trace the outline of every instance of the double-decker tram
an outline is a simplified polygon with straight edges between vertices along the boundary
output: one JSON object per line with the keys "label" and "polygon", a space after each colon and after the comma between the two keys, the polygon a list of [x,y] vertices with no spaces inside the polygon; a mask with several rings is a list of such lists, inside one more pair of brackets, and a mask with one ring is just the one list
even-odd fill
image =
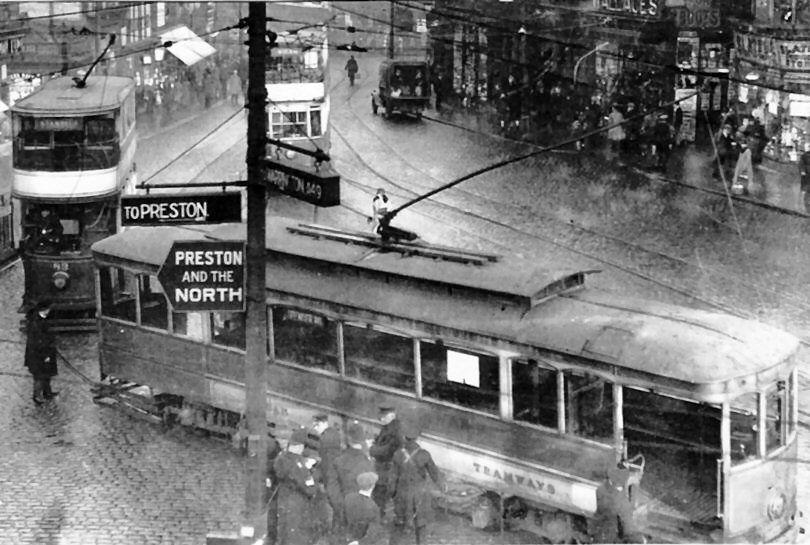
{"label": "double-decker tram", "polygon": [[[328,153],[330,147],[329,134],[329,116],[330,104],[328,88],[328,42],[326,21],[332,16],[327,8],[314,5],[268,5],[270,17],[276,10],[281,21],[272,25],[277,34],[275,47],[268,50],[265,75],[268,104],[268,136],[311,151],[318,149]],[[306,168],[312,166],[314,161],[310,156],[275,146],[269,146],[269,150],[278,159],[293,166]],[[283,20],[292,20],[296,22],[288,23]]]}
{"label": "double-decker tram", "polygon": [[[588,271],[551,272],[528,260],[483,255],[413,243],[399,253],[396,242],[377,252],[367,233],[349,233],[279,218],[269,220],[266,251],[268,339],[268,421],[276,437],[324,412],[343,425],[356,418],[373,434],[379,405],[395,406],[400,416],[420,419],[423,431],[420,441],[447,475],[503,497],[512,523],[555,542],[586,541],[597,509],[597,491],[609,470],[622,475],[637,525],[655,542],[767,541],[788,538],[795,527],[797,430],[797,338],[771,326],[718,313],[636,299],[587,287]],[[182,415],[186,422],[213,430],[227,429],[244,413],[244,314],[216,312],[173,313],[155,275],[175,240],[240,240],[245,228],[231,224],[204,229],[175,227],[135,228],[95,243],[93,252],[97,268],[101,370],[104,376],[144,386],[148,396],[163,400],[162,415]]]}
{"label": "double-decker tram", "polygon": [[15,230],[25,274],[25,286],[22,312],[42,297],[54,300],[54,327],[64,330],[94,328],[95,305],[92,262],[90,245],[118,231],[119,200],[123,191],[134,188],[136,143],[134,82],[129,77],[89,76],[81,89],[71,77],[60,77],[47,81],[33,94],[15,103],[11,110],[13,129],[13,169],[12,196],[14,200]]}

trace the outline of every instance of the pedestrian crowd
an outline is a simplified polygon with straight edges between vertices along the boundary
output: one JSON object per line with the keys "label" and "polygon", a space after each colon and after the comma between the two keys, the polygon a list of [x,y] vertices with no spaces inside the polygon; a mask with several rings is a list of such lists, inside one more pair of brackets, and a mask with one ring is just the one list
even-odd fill
{"label": "pedestrian crowd", "polygon": [[193,111],[210,108],[219,101],[226,100],[233,106],[238,106],[243,103],[245,88],[247,66],[241,58],[223,53],[189,66],[162,64],[161,71],[156,71],[146,78],[136,74],[136,102],[138,113],[153,117],[155,126],[167,125],[176,119],[184,110]]}
{"label": "pedestrian crowd", "polygon": [[269,469],[269,501],[268,530],[276,545],[359,545],[425,543],[426,526],[432,521],[431,489],[444,486],[442,477],[429,452],[419,445],[419,423],[412,419],[400,420],[394,407],[383,406],[379,408],[380,430],[374,439],[367,439],[364,428],[356,421],[351,422],[343,433],[329,423],[327,415],[316,415],[311,429],[300,428],[293,431],[285,449],[277,453]]}

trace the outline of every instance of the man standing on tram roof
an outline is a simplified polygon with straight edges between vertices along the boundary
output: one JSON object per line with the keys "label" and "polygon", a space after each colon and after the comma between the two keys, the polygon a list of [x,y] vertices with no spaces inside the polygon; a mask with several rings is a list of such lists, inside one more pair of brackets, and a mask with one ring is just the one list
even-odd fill
{"label": "man standing on tram roof", "polygon": [[383,188],[379,188],[372,200],[372,216],[369,220],[373,226],[371,228],[373,233],[378,234],[378,230],[382,219],[389,211],[391,208],[390,200]]}
{"label": "man standing on tram roof", "polygon": [[400,422],[397,418],[396,410],[391,406],[379,406],[379,418],[382,425],[379,433],[370,446],[369,453],[375,462],[375,470],[379,477],[373,492],[372,497],[380,510],[381,518],[384,518],[386,505],[391,496],[389,488],[389,477],[392,467],[394,454],[404,445]]}

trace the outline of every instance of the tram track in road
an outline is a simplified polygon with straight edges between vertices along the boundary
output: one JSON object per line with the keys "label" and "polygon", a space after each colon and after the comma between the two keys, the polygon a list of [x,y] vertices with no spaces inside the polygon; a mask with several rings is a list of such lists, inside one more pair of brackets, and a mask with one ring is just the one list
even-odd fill
{"label": "tram track in road", "polygon": [[[451,205],[449,206],[485,221],[495,223],[521,234],[542,240],[597,261],[603,264],[638,277],[712,307],[737,316],[754,317],[755,313],[742,311],[723,301],[723,297],[718,294],[711,298],[696,293],[691,289],[658,279],[643,271],[660,269],[676,271],[679,277],[685,276],[684,269],[698,281],[705,283],[706,274],[721,276],[723,281],[716,283],[727,289],[729,278],[735,278],[736,290],[735,300],[750,300],[752,291],[761,297],[778,297],[781,301],[791,305],[796,312],[803,313],[810,311],[810,305],[788,287],[776,288],[766,284],[753,282],[728,271],[723,271],[674,256],[583,226],[572,224],[544,213],[545,225],[537,225],[536,211],[510,203],[506,203],[479,193],[459,188],[452,188],[459,194],[468,196],[474,202],[485,201],[497,207],[504,207],[510,212],[507,217],[519,217],[530,213],[533,217],[529,224],[539,228],[529,230],[499,221],[493,218]],[[433,187],[419,188],[427,190],[444,183],[411,162],[386,142],[350,106],[348,110],[352,116],[360,122],[370,134],[386,148],[386,153],[398,156],[404,165],[424,179],[434,180]],[[373,167],[352,145],[346,143],[355,158],[376,176],[394,186],[415,194],[419,193],[392,179]],[[582,236],[597,238],[611,246],[600,255],[577,249],[573,244],[582,244]],[[604,255],[626,255],[630,258],[618,262]],[[554,237],[539,236],[538,231],[547,232],[551,226]],[[333,122],[333,130],[346,142],[345,137]],[[628,267],[625,262],[643,264],[635,268]],[[350,102],[353,94],[346,98]],[[432,198],[432,202],[442,202]]]}

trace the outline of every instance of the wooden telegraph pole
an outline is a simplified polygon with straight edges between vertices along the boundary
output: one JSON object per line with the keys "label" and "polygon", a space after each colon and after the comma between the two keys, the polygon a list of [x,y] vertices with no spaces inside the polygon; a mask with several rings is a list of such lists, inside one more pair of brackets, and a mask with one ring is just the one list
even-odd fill
{"label": "wooden telegraph pole", "polygon": [[265,502],[265,484],[268,446],[266,417],[268,404],[266,392],[267,342],[267,321],[265,297],[266,255],[265,244],[266,222],[266,191],[264,169],[267,124],[265,79],[266,35],[266,3],[253,1],[249,3],[248,26],[249,63],[248,82],[247,152],[247,199],[246,304],[246,352],[245,356],[246,418],[248,433],[248,454],[245,467],[246,483],[244,523],[240,533],[245,544],[263,543],[267,532],[267,512]]}
{"label": "wooden telegraph pole", "polygon": [[390,0],[389,28],[388,45],[388,59],[394,59],[395,53],[394,45],[395,31],[394,27],[395,23],[395,8],[394,1]]}

